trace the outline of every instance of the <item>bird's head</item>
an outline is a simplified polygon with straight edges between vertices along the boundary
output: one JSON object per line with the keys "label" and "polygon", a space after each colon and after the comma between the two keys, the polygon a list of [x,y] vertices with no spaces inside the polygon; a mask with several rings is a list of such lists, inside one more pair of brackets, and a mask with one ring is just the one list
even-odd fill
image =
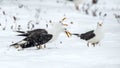
{"label": "bird's head", "polygon": [[53,26],[56,30],[57,28],[57,32],[65,32],[68,38],[69,37],[71,36],[71,33],[67,30],[66,26],[67,28],[68,24],[64,24],[63,21],[67,18],[63,18],[62,20],[56,23],[55,22]]}
{"label": "bird's head", "polygon": [[103,21],[99,21],[97,24],[97,26],[98,28],[103,26]]}

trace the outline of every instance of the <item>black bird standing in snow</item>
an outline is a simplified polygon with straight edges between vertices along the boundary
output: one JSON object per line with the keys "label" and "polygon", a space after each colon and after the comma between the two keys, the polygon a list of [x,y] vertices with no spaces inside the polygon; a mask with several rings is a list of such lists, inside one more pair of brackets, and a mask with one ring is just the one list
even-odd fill
{"label": "black bird standing in snow", "polygon": [[[48,30],[42,29],[37,29],[30,31],[26,32],[26,33],[23,31],[16,31],[23,34],[17,35],[20,36],[25,36],[25,37],[22,41],[15,43],[9,46],[15,46],[13,47],[18,48],[22,49],[36,46],[38,50],[39,49],[43,47],[40,45],[43,45],[47,43],[55,41],[57,39],[61,32],[65,32],[68,37],[70,36],[70,34],[66,29],[64,26],[63,28],[64,24],[60,22],[61,23],[55,23],[53,24],[53,28]],[[44,47],[46,47],[45,45]]]}
{"label": "black bird standing in snow", "polygon": [[18,42],[11,45],[9,46],[14,46],[16,48],[22,49],[36,46],[39,50],[41,48],[40,44],[41,45],[48,42],[52,37],[53,35],[52,34],[48,34],[48,32],[44,29],[34,29],[36,30],[28,31],[26,33],[22,31],[16,31],[23,34],[19,34],[18,36],[24,36],[25,38],[21,41]]}
{"label": "black bird standing in snow", "polygon": [[99,43],[103,38],[104,37],[104,33],[102,28],[103,24],[103,22],[98,22],[97,24],[97,28],[94,30],[89,31],[85,33],[79,34],[73,34],[71,35],[75,35],[79,37],[80,37],[80,39],[86,40],[88,42],[87,45],[89,48],[89,43],[91,43],[95,48],[95,45]]}

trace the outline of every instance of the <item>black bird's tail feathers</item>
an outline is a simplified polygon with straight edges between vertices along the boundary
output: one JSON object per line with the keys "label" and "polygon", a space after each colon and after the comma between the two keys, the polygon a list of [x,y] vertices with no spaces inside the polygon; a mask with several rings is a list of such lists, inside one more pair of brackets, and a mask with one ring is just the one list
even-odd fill
{"label": "black bird's tail feathers", "polygon": [[22,31],[15,31],[21,34],[16,35],[19,36],[28,36],[30,34],[28,32]]}
{"label": "black bird's tail feathers", "polygon": [[11,45],[9,46],[14,46],[16,48],[23,48],[21,49],[26,48],[37,46],[42,45],[48,42],[53,36],[50,34],[45,34],[41,35],[37,34],[37,35],[34,34],[32,35],[28,37],[27,37],[21,41],[18,42]]}
{"label": "black bird's tail feathers", "polygon": [[26,37],[24,40],[23,38],[23,40],[18,42],[11,45],[10,44],[10,48],[12,46],[16,48],[20,48],[18,47],[22,48],[26,48],[35,46],[35,44],[33,44],[33,41],[28,41]]}
{"label": "black bird's tail feathers", "polygon": [[30,34],[26,33],[22,33],[24,34],[19,34],[16,36],[28,36]]}

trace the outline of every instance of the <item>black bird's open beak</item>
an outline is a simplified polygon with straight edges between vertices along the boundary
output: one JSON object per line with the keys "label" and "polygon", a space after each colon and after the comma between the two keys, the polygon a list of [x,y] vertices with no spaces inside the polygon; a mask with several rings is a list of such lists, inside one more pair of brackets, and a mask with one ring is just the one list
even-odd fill
{"label": "black bird's open beak", "polygon": [[[67,19],[65,18],[63,18],[62,21],[59,22],[61,22],[63,26],[68,26],[68,24],[64,24],[63,21]],[[65,31],[66,34],[68,38],[71,36],[71,33],[67,31]]]}

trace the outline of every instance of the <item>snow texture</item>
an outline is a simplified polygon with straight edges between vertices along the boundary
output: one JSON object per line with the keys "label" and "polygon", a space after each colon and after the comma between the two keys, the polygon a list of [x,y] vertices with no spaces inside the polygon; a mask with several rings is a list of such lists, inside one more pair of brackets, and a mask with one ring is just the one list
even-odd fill
{"label": "snow texture", "polygon": [[[120,0],[99,0],[98,4],[94,5],[91,9],[98,8],[103,13],[107,13],[107,17],[97,16],[95,17],[91,15],[87,15],[83,12],[81,10],[79,11],[76,10],[74,5],[73,3],[66,0],[0,0],[0,68],[120,68],[120,25],[114,17],[113,13],[119,14],[120,12]],[[15,35],[19,34],[14,31],[19,30],[25,31],[40,28],[48,29],[51,28],[50,22],[54,22],[57,23],[64,17],[68,18],[63,22],[68,24],[69,26],[65,27],[72,33],[83,33],[90,30],[95,29],[97,25],[97,22],[101,20],[103,21],[105,36],[104,38],[101,42],[100,47],[98,44],[96,47],[92,47],[94,46],[87,47],[87,42],[78,38],[79,37],[73,36],[72,35],[69,39],[64,33],[61,34],[57,40],[52,43],[48,43],[46,48],[38,50],[37,51],[35,47],[31,48],[28,48],[21,51],[18,51],[14,48],[8,46],[12,44],[19,41],[23,39],[25,37],[19,37]],[[90,3],[91,1],[89,0],[84,1]],[[46,24],[48,24],[48,27],[46,27]]]}

